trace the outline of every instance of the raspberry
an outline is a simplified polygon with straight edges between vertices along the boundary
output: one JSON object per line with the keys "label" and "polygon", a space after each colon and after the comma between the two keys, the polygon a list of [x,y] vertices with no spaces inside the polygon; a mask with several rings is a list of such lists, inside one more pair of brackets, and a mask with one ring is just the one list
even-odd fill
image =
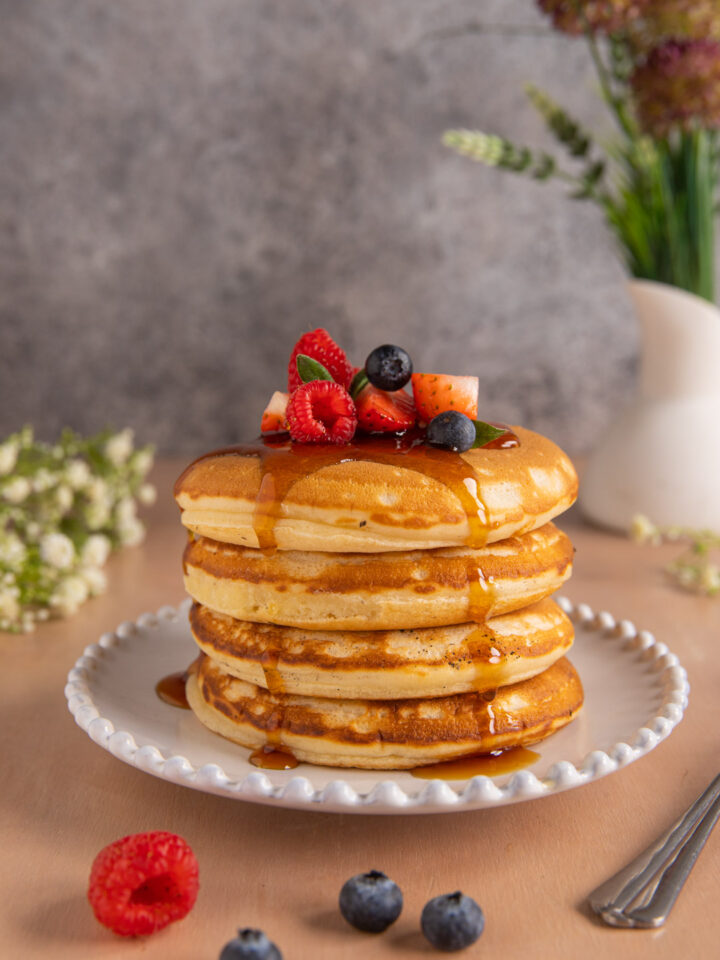
{"label": "raspberry", "polygon": [[297,442],[308,443],[324,443],[345,444],[353,438],[357,424],[357,417],[354,404],[349,394],[340,384],[330,381],[313,381],[302,385],[292,394],[286,410],[286,417],[291,439]]}
{"label": "raspberry", "polygon": [[120,936],[141,936],[154,933],[170,923],[184,918],[194,905],[198,890],[198,865],[192,850],[182,838],[164,830],[127,836],[112,843],[98,853],[91,868],[88,892],[88,899],[98,921]]}
{"label": "raspberry", "polygon": [[332,339],[325,329],[319,328],[302,336],[293,349],[288,368],[288,392],[292,393],[303,383],[297,370],[296,360],[297,354],[303,354],[321,363],[328,371],[337,383],[348,389],[353,376],[353,367],[349,362],[345,353]]}

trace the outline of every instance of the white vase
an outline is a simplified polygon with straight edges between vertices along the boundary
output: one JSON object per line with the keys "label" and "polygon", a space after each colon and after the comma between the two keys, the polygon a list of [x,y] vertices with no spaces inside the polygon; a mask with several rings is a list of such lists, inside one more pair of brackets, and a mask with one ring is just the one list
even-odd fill
{"label": "white vase", "polygon": [[677,525],[720,530],[720,309],[699,297],[662,283],[637,280],[628,285],[640,326],[641,336],[640,379],[638,397],[614,422],[591,456],[581,480],[580,505],[586,517],[597,524],[619,530],[628,530],[635,514],[643,514],[659,525]]}

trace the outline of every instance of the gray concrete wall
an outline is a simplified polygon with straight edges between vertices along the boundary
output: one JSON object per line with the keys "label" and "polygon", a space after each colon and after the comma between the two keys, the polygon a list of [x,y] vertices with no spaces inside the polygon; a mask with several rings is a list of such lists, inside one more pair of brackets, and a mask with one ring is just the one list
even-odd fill
{"label": "gray concrete wall", "polygon": [[300,331],[324,324],[360,363],[376,344],[389,341],[406,345],[419,369],[480,375],[482,415],[546,431],[574,452],[588,449],[632,388],[636,337],[613,245],[595,208],[566,200],[563,188],[481,168],[440,146],[446,127],[477,126],[544,146],[549,141],[521,89],[527,80],[545,86],[589,123],[609,133],[583,44],[550,32],[531,0],[29,0],[0,0],[0,435],[30,421],[48,438],[66,424],[87,432],[108,424],[129,425],[164,451],[191,453],[255,434],[266,397],[284,385],[287,356]]}

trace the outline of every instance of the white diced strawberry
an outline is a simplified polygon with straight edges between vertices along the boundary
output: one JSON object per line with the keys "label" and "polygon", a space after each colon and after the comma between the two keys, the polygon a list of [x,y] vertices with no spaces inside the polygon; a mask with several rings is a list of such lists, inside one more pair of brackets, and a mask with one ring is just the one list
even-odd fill
{"label": "white diced strawberry", "polygon": [[289,394],[277,391],[273,394],[263,414],[261,424],[261,433],[271,433],[284,431],[287,429],[286,422],[286,410],[289,399]]}

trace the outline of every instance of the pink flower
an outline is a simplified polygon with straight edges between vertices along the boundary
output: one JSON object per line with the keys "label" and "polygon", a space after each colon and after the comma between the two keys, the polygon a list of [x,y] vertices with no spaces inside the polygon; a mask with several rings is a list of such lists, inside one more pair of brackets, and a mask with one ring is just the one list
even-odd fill
{"label": "pink flower", "polygon": [[552,18],[553,26],[557,29],[570,34],[582,34],[587,27],[594,32],[613,33],[623,29],[643,14],[651,0],[538,0],[539,7]]}
{"label": "pink flower", "polygon": [[720,128],[720,44],[712,40],[670,40],[652,49],[643,64],[636,68],[631,78],[637,115],[643,130],[655,138],[665,137],[675,128],[687,130],[697,126],[703,128]]}
{"label": "pink flower", "polygon": [[662,39],[720,39],[720,6],[716,0],[654,0],[649,5],[643,17],[641,32],[643,36],[656,42]]}

